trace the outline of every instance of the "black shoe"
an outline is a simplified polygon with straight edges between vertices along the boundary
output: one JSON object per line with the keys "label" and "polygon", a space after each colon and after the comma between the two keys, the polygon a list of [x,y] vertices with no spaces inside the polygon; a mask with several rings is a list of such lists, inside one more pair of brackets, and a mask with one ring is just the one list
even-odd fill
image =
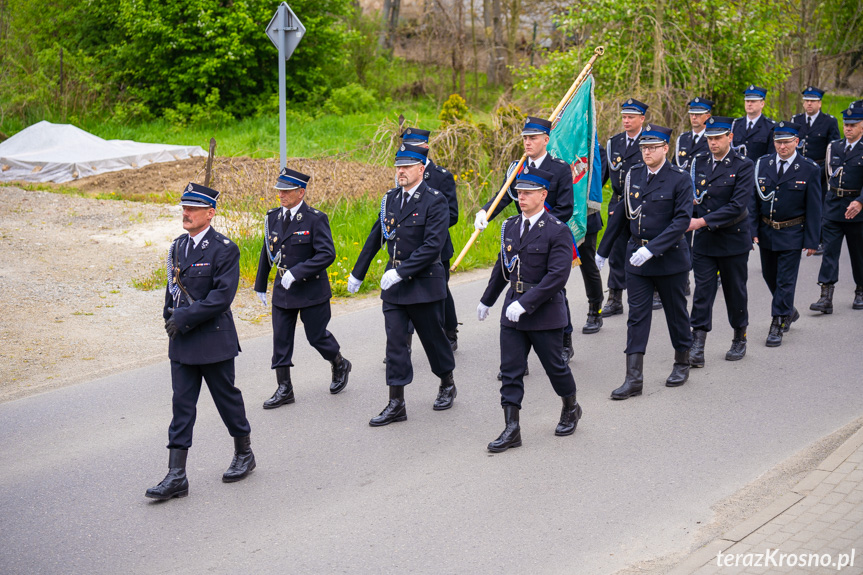
{"label": "black shoe", "polygon": [[169,449],[169,471],[165,478],[156,486],[146,490],[145,497],[161,501],[168,500],[175,497],[180,498],[188,496],[189,492],[189,484],[186,475],[185,469],[188,450],[184,449]]}
{"label": "black shoe", "polygon": [[784,328],[783,316],[773,316],[772,321],[766,341],[766,347],[776,347],[780,346],[782,342],[783,332],[786,331]]}
{"label": "black shoe", "polygon": [[331,394],[337,394],[345,388],[348,382],[350,372],[352,368],[351,362],[338,353],[337,357],[331,362],[332,372],[332,379],[329,390]]}
{"label": "black shoe", "polygon": [[496,440],[489,443],[487,447],[488,451],[495,452],[502,452],[510,448],[518,447],[522,445],[520,434],[519,417],[519,408],[512,406],[504,406],[504,411],[506,427]]}
{"label": "black shoe", "polygon": [[662,309],[662,302],[658,292],[655,291],[653,295],[652,305],[652,309],[654,310],[658,310]]}
{"label": "black shoe", "polygon": [[[502,372],[499,371],[496,377],[498,381],[502,381]],[[529,375],[529,366],[526,366],[525,371],[523,375],[525,377]]]}
{"label": "black shoe", "polygon": [[570,396],[562,397],[563,404],[560,419],[555,431],[555,436],[568,436],[575,432],[578,422],[582,416],[582,409],[576,400],[576,393]]}
{"label": "black shoe", "polygon": [[818,256],[823,256],[824,251],[823,246],[823,244],[820,244],[820,242],[816,250],[813,255]]}
{"label": "black shoe", "polygon": [[730,348],[727,352],[725,358],[728,361],[737,361],[743,359],[746,353],[746,346],[747,342],[746,335],[746,327],[742,328],[735,328],[732,343]]}
{"label": "black shoe", "polygon": [[387,425],[394,422],[404,421],[407,419],[406,410],[406,405],[404,399],[404,386],[389,386],[389,403],[380,414],[369,421],[369,425],[374,427]]}
{"label": "black shoe", "polygon": [[255,458],[250,446],[250,436],[234,437],[235,450],[235,454],[229,467],[222,477],[222,481],[226,483],[236,482],[245,478],[256,466]]}
{"label": "black shoe", "polygon": [[794,306],[792,315],[785,317],[785,321],[782,327],[782,332],[785,333],[789,331],[792,323],[800,319],[800,314]]}
{"label": "black shoe", "polygon": [[591,334],[598,333],[602,326],[601,303],[595,303],[597,304],[590,303],[586,322],[582,329],[582,334]]}
{"label": "black shoe", "polygon": [[665,383],[667,387],[675,387],[683,385],[688,379],[691,365],[690,350],[686,350],[682,352],[675,351],[675,356],[672,373],[670,374]]}
{"label": "black shoe", "polygon": [[601,310],[602,317],[609,317],[623,313],[622,298],[622,289],[609,289],[609,294],[605,304]]}
{"label": "black shoe", "polygon": [[276,367],[276,372],[278,387],[276,391],[271,398],[265,401],[263,405],[263,409],[273,409],[287,404],[291,404],[295,402],[290,373],[290,367]]}
{"label": "black shoe", "polygon": [[564,332],[563,337],[563,355],[564,363],[569,363],[574,356],[574,350],[572,342],[572,334]]}
{"label": "black shoe", "polygon": [[630,397],[641,395],[643,386],[643,353],[636,353],[626,355],[626,362],[627,366],[626,377],[623,385],[613,391],[610,398],[617,400],[624,400]]}
{"label": "black shoe", "polygon": [[814,311],[818,311],[824,314],[833,314],[833,306],[832,302],[835,285],[833,284],[821,284],[821,294],[818,301],[810,305],[810,310]]}
{"label": "black shoe", "polygon": [[458,347],[458,339],[457,335],[458,331],[457,329],[445,332],[448,340],[454,353]]}
{"label": "black shoe", "polygon": [[855,297],[853,301],[852,309],[858,310],[863,309],[863,286],[856,286],[855,291]]}
{"label": "black shoe", "polygon": [[704,351],[707,332],[702,330],[692,330],[693,344],[690,353],[690,366],[698,368],[704,367],[705,363]]}
{"label": "black shoe", "polygon": [[454,383],[453,373],[449,371],[449,373],[441,377],[441,382],[439,388],[439,392],[433,406],[434,410],[439,411],[449,409],[453,406],[454,400],[457,395],[457,390]]}

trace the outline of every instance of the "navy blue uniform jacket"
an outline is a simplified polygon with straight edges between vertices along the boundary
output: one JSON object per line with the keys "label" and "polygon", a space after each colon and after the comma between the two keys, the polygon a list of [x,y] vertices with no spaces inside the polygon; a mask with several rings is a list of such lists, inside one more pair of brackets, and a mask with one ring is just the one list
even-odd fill
{"label": "navy blue uniform jacket", "polygon": [[800,141],[797,151],[820,165],[824,164],[827,146],[841,137],[838,126],[838,122],[835,117],[821,111],[810,129],[807,123],[807,117],[806,113],[794,115],[791,121],[800,125],[799,137]]}
{"label": "navy blue uniform jacket", "polygon": [[[572,218],[574,202],[573,189],[573,179],[571,167],[564,160],[556,159],[549,152],[537,168],[554,174],[549,187],[545,203],[550,207],[550,213],[556,218],[565,223]],[[494,212],[486,216],[489,221],[501,213],[513,200],[508,192],[503,197]],[[493,201],[491,200],[482,207],[487,213]],[[518,197],[515,189],[511,185],[510,192],[513,196]],[[525,165],[529,165],[530,159],[525,159]],[[516,209],[520,211],[519,205],[515,201]]]}
{"label": "navy blue uniform jacket", "polygon": [[[563,290],[569,277],[572,263],[572,237],[568,227],[544,210],[540,217],[528,232],[524,242],[520,241],[522,216],[512,216],[506,220],[503,238],[505,248],[500,252],[510,259],[518,254],[519,262],[510,274],[504,275],[500,256],[495,264],[487,287],[481,299],[482,304],[492,307],[503,289],[509,284],[501,314],[501,325],[523,331],[547,330],[564,328],[567,324],[567,312]],[[518,301],[526,311],[516,323],[506,318],[506,310],[513,301]],[[519,280],[536,286],[523,293],[517,293],[511,284]]]}
{"label": "navy blue uniform jacket", "polygon": [[693,159],[697,157],[702,157],[706,156],[710,153],[707,141],[706,131],[700,135],[697,143],[693,146],[692,142],[694,137],[691,130],[679,135],[676,142],[675,153],[675,161],[676,165],[684,169],[688,169]]}
{"label": "navy blue uniform jacket", "polygon": [[288,291],[281,284],[282,273],[278,271],[272,298],[273,305],[286,309],[299,309],[319,304],[331,299],[332,295],[327,269],[335,260],[335,250],[328,219],[325,213],[310,207],[304,201],[292,221],[287,211],[287,222],[282,218],[282,207],[271,209],[266,213],[269,235],[262,247],[254,290],[266,293],[271,266],[267,250],[281,258],[277,261],[278,268],[286,268],[296,278]]}
{"label": "navy blue uniform jacket", "polygon": [[363,280],[374,257],[385,245],[389,258],[386,270],[395,268],[403,280],[387,290],[382,290],[381,299],[392,304],[405,305],[438,301],[446,298],[446,286],[445,271],[440,258],[448,228],[448,202],[440,191],[429,188],[425,182],[421,182],[404,209],[400,210],[402,188],[393,188],[386,193],[385,224],[388,233],[395,231],[393,239],[385,240],[382,233],[380,219],[375,221],[352,272],[355,278]]}
{"label": "navy blue uniform jacket", "polygon": [[829,188],[825,197],[824,212],[824,218],[829,221],[858,223],[863,222],[863,211],[850,220],[845,219],[845,212],[852,201],[863,202],[863,198],[859,195],[854,197],[848,196],[838,197],[834,188],[860,191],[863,186],[863,141],[858,141],[846,157],[845,150],[847,143],[844,138],[830,144],[829,172],[831,176],[829,182]]}
{"label": "navy blue uniform jacket", "polygon": [[[448,229],[457,224],[459,217],[459,208],[455,180],[452,173],[437,165],[429,159],[424,172],[424,180],[430,188],[440,191],[445,197],[447,201],[449,212],[449,216]],[[454,249],[449,231],[447,233],[441,256],[443,260],[450,260],[454,254]]]}
{"label": "navy blue uniform jacket", "polygon": [[[642,157],[638,141],[638,135],[627,151],[626,146],[626,132],[621,132],[609,139],[606,151],[613,193],[615,196],[619,196],[623,193],[626,175],[633,166],[642,162]],[[612,202],[608,210],[613,211],[615,207]]]}
{"label": "navy blue uniform jacket", "polygon": [[745,144],[746,150],[746,156],[754,161],[767,154],[776,151],[773,142],[773,129],[775,122],[762,114],[751,131],[747,131],[748,119],[746,116],[735,119],[732,125],[733,139],[733,146],[738,147]]}
{"label": "navy blue uniform jacket", "polygon": [[179,266],[175,270],[194,303],[181,291],[179,301],[175,303],[169,289],[166,289],[163,317],[167,320],[171,315],[168,308],[173,308],[173,318],[180,331],[169,343],[169,358],[182,364],[197,365],[215,363],[236,357],[241,350],[230,307],[238,289],[240,252],[237,246],[230,240],[210,227],[196,248],[189,245],[189,255],[185,256],[186,244],[191,241],[187,233],[173,240],[172,248],[178,257]]}
{"label": "navy blue uniform jacket", "polygon": [[748,209],[755,189],[754,166],[752,161],[733,150],[729,150],[728,154],[717,164],[712,154],[705,158],[696,159],[692,170],[694,185],[699,194],[704,192],[702,203],[694,205],[693,218],[703,218],[708,226],[695,230],[693,244],[694,253],[714,257],[724,257],[743,254],[752,249],[752,238],[750,234]]}
{"label": "navy blue uniform jacket", "polygon": [[[765,197],[774,192],[772,202],[763,200],[757,191],[753,195],[750,211],[752,236],[759,238],[759,245],[772,251],[800,250],[804,248],[818,249],[821,226],[821,169],[815,162],[799,154],[795,158],[794,164],[787,166],[782,178],[777,177],[778,155],[774,153],[763,157],[756,163],[756,175],[758,188]],[[781,222],[795,219],[804,216],[804,222],[777,230],[764,222],[762,218],[768,218],[775,222]]]}
{"label": "navy blue uniform jacket", "polygon": [[[646,180],[647,170],[643,163],[631,168],[628,194],[629,204],[636,213],[641,206],[641,216],[631,220],[627,218],[624,200],[609,219],[609,223],[597,253],[603,257],[608,257],[618,236],[628,238],[625,272],[643,276],[656,276],[676,274],[691,269],[689,246],[685,239],[684,234],[689,226],[692,214],[692,187],[690,178],[684,170],[666,161],[648,185]],[[640,266],[633,266],[628,262],[632,254],[643,245],[639,240],[648,240],[646,247],[655,256]]]}

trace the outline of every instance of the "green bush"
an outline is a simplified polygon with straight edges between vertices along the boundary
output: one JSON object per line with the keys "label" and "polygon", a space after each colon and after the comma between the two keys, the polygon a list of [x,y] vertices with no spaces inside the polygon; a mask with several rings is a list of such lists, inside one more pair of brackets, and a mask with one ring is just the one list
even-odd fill
{"label": "green bush", "polygon": [[462,120],[467,120],[470,116],[467,104],[464,98],[457,94],[452,94],[443,104],[438,118],[444,123],[453,123]]}
{"label": "green bush", "polygon": [[362,112],[377,108],[378,101],[374,94],[369,90],[355,83],[351,83],[341,88],[334,89],[325,103],[323,107],[324,113],[340,116],[347,114]]}

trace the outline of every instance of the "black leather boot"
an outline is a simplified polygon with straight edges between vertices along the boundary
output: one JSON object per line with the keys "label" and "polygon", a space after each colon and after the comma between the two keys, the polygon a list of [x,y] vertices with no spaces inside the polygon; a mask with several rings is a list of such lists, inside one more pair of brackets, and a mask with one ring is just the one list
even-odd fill
{"label": "black leather boot", "polygon": [[286,404],[290,404],[295,402],[290,373],[290,367],[278,367],[275,369],[277,378],[278,388],[271,398],[265,401],[263,405],[263,409],[273,409]]}
{"label": "black leather boot", "polygon": [[601,311],[602,317],[609,317],[623,313],[622,300],[622,289],[609,289],[609,294],[605,304]]}
{"label": "black leather boot", "polygon": [[783,330],[784,321],[783,323],[784,316],[773,316],[766,342],[766,347],[776,347],[781,346],[784,329]]}
{"label": "black leather boot", "polygon": [[[502,372],[499,371],[496,377],[498,381],[502,381]],[[529,366],[526,366],[525,371],[523,375],[525,377],[529,375]]]}
{"label": "black leather boot", "polygon": [[741,328],[735,328],[732,343],[730,348],[727,352],[725,358],[728,361],[737,361],[743,359],[746,353],[746,348],[747,340],[745,327]]}
{"label": "black leather boot", "polygon": [[563,355],[564,363],[569,363],[574,356],[574,350],[572,342],[572,334],[564,332],[563,337]]}
{"label": "black leather boot", "polygon": [[497,439],[488,444],[487,449],[492,452],[502,452],[510,448],[518,447],[522,445],[520,434],[519,417],[519,408],[512,406],[503,406],[506,426],[504,430]]}
{"label": "black leather boot", "polygon": [[675,351],[673,369],[666,381],[666,387],[675,387],[683,385],[688,379],[691,365],[690,350],[686,350],[684,351]]}
{"label": "black leather boot", "polygon": [[705,363],[705,359],[704,354],[707,332],[702,330],[692,330],[693,344],[690,353],[690,366],[698,368],[704,367]]}
{"label": "black leather boot", "polygon": [[555,436],[567,436],[573,434],[582,415],[582,409],[576,400],[576,393],[562,398],[563,405],[559,422],[555,431]]}
{"label": "black leather boot", "polygon": [[349,374],[351,370],[352,366],[351,362],[343,357],[340,352],[339,352],[336,358],[331,362],[332,372],[332,380],[330,386],[330,394],[337,394],[345,388],[348,382]]}
{"label": "black leather boot", "polygon": [[404,386],[389,386],[389,403],[379,415],[370,420],[369,425],[374,427],[387,425],[394,422],[404,421],[407,419],[406,410],[406,405],[404,399]]}
{"label": "black leather boot", "polygon": [[432,408],[437,411],[449,409],[453,406],[454,399],[457,395],[457,390],[454,383],[453,372],[450,372],[442,376],[438,395]]}
{"label": "black leather boot", "polygon": [[657,291],[654,291],[652,303],[652,309],[655,310],[661,310],[663,306],[662,307],[662,302],[660,297]]}
{"label": "black leather boot", "polygon": [[458,345],[458,335],[457,337],[458,330],[457,329],[445,332],[447,338],[452,348],[453,352],[457,351]]}
{"label": "black leather boot", "polygon": [[793,311],[791,316],[787,316],[784,318],[785,320],[782,326],[782,332],[785,333],[790,330],[790,325],[794,322],[800,319],[800,315],[798,310],[793,306]]}
{"label": "black leather boot", "polygon": [[643,353],[636,353],[626,355],[626,377],[623,385],[613,391],[610,398],[617,400],[623,400],[633,396],[641,395],[643,386]]}
{"label": "black leather boot", "polygon": [[856,310],[863,309],[863,286],[858,285],[855,289],[855,297],[853,301],[852,308]]}
{"label": "black leather boot", "polygon": [[145,497],[161,501],[168,500],[175,497],[179,498],[188,496],[189,492],[189,484],[185,472],[188,450],[184,449],[169,449],[169,471],[165,478],[156,486],[146,490]]}
{"label": "black leather boot", "polygon": [[599,332],[602,325],[602,319],[600,311],[601,309],[601,303],[590,303],[586,322],[582,329],[582,334],[593,334]]}
{"label": "black leather boot", "polygon": [[818,311],[824,314],[833,314],[833,306],[832,301],[834,292],[835,284],[821,284],[821,294],[818,301],[810,305],[810,310],[814,311]]}
{"label": "black leather boot", "polygon": [[250,436],[234,437],[235,452],[231,464],[222,477],[222,482],[229,483],[239,481],[245,478],[256,466],[255,458],[250,446]]}

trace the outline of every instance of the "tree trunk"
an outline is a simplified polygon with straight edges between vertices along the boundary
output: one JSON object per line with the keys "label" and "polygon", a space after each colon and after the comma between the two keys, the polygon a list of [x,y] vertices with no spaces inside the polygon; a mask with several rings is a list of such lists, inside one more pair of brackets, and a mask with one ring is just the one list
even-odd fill
{"label": "tree trunk", "polygon": [[664,118],[663,112],[665,107],[663,104],[666,98],[662,94],[662,90],[664,85],[663,78],[664,45],[663,34],[665,0],[657,0],[655,4],[654,48],[653,73],[653,97],[658,100],[655,104],[658,108],[658,116]]}
{"label": "tree trunk", "polygon": [[383,0],[381,12],[381,26],[379,34],[378,44],[379,48],[385,50],[389,48],[388,44],[389,38],[389,28],[390,14],[392,6],[392,0]]}

